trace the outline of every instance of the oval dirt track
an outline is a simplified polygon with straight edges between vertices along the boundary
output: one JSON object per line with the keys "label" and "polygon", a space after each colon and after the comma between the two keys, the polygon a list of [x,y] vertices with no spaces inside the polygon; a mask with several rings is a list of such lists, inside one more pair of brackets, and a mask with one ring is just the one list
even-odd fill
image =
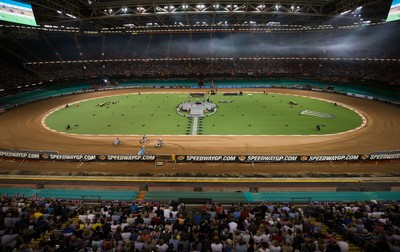
{"label": "oval dirt track", "polygon": [[[153,145],[158,136],[149,136],[153,144],[149,144],[147,149],[150,154],[268,154],[276,155],[293,154],[317,155],[322,154],[364,154],[380,151],[400,150],[400,108],[389,104],[335,94],[309,91],[285,89],[239,89],[245,92],[267,91],[269,93],[284,93],[316,97],[347,105],[353,108],[365,116],[367,122],[365,126],[355,131],[342,134],[321,136],[161,136],[167,145],[159,149],[154,148]],[[139,142],[140,136],[120,136],[124,144],[117,147],[112,146],[111,143],[115,136],[77,136],[49,131],[42,124],[42,119],[52,108],[76,101],[102,96],[127,93],[148,92],[198,92],[203,90],[177,89],[129,89],[122,90],[99,92],[60,97],[33,103],[10,110],[0,115],[0,148],[13,149],[40,150],[55,150],[61,153],[100,154],[135,154],[140,146]],[[223,89],[219,92],[225,92],[230,90]]]}

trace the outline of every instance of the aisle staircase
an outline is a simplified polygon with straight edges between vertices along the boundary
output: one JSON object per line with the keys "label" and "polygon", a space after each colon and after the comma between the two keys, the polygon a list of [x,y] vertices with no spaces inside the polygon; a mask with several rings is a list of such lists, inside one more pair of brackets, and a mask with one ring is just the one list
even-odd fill
{"label": "aisle staircase", "polygon": [[[348,252],[360,252],[362,251],[361,248],[352,243],[348,241],[347,241],[349,245],[349,249]],[[327,225],[323,224],[322,225],[322,230],[321,230],[323,234],[327,233],[328,229],[329,229]],[[337,239],[335,240],[345,240],[341,235],[337,234],[336,234],[335,238]]]}
{"label": "aisle staircase", "polygon": [[143,201],[146,197],[147,191],[140,190],[135,199],[135,201],[140,202],[138,201]]}

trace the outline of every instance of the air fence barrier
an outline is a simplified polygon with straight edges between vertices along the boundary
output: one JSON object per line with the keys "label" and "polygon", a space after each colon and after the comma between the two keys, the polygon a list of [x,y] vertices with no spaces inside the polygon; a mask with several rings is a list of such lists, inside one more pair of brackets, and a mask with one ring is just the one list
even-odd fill
{"label": "air fence barrier", "polygon": [[400,160],[400,150],[389,151],[385,152],[376,152],[369,154],[354,154],[332,155],[182,155],[178,154],[166,155],[149,155],[109,154],[61,154],[55,151],[13,150],[15,149],[0,149],[0,159],[32,160],[41,161],[100,162],[155,162],[159,160],[168,161],[173,161],[179,163],[206,162],[225,163],[306,163],[329,162],[362,162],[381,161]]}

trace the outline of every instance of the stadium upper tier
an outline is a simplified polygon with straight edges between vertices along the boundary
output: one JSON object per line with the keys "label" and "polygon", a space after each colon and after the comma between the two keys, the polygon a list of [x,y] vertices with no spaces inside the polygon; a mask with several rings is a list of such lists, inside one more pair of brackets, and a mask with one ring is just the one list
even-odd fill
{"label": "stadium upper tier", "polygon": [[193,32],[183,33],[121,34],[112,34],[90,35],[79,33],[38,32],[37,39],[12,39],[2,38],[0,51],[27,62],[74,60],[129,59],[134,58],[160,58],[193,57],[203,58],[214,57],[326,57],[353,57],[396,58],[400,57],[400,53],[398,49],[400,42],[400,26],[394,23],[372,26],[363,26],[358,28],[319,30],[296,32],[291,31],[255,32],[229,32],[197,33]]}
{"label": "stadium upper tier", "polygon": [[283,59],[279,59],[258,60],[250,59],[232,60],[228,59],[210,60],[181,60],[117,61],[79,63],[67,62],[56,64],[27,65],[28,69],[37,74],[46,80],[52,80],[73,78],[77,79],[82,78],[105,77],[140,78],[164,79],[179,78],[187,78],[192,79],[203,78],[240,78],[244,77],[249,78],[285,78],[300,79],[306,77],[311,77],[329,81],[340,82],[346,82],[350,79],[379,80],[387,83],[400,81],[400,62],[372,61],[330,61]]}
{"label": "stadium upper tier", "polygon": [[384,88],[396,88],[398,85],[386,85],[400,83],[400,60],[345,60],[293,59],[289,58],[279,59],[239,59],[235,60],[227,59],[190,60],[186,59],[174,60],[146,60],[126,61],[112,60],[114,61],[81,62],[67,61],[60,63],[26,64],[27,69],[19,69],[0,61],[1,72],[0,96],[23,92],[40,87],[36,85],[39,81],[45,83],[50,80],[58,80],[62,83],[75,80],[79,81],[84,80],[90,83],[103,83],[104,79],[111,78],[115,80],[135,80],[139,79],[174,80],[178,79],[195,80],[200,78],[211,79],[291,79],[299,80],[309,78],[329,83],[367,83]]}
{"label": "stadium upper tier", "polygon": [[[35,88],[32,84],[40,81],[106,77],[111,76],[126,78],[196,78],[200,77],[225,78],[253,77],[262,78],[286,78],[297,79],[307,77],[317,78],[323,81],[344,82],[351,80],[377,80],[386,83],[399,83],[400,79],[400,26],[396,22],[355,28],[338,28],[303,31],[291,31],[287,30],[267,32],[261,31],[161,33],[143,34],[125,34],[108,33],[97,35],[48,31],[36,31],[37,39],[27,39],[4,36],[0,39],[0,64],[1,70],[0,96],[21,92]],[[22,69],[23,62],[26,69]]]}

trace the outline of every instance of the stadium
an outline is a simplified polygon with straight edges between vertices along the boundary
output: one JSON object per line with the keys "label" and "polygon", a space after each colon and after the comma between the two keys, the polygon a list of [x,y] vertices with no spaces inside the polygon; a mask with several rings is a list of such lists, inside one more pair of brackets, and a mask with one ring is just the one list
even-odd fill
{"label": "stadium", "polygon": [[[313,246],[334,247],[337,240],[349,242],[352,251],[397,251],[400,245],[395,238],[399,231],[400,106],[400,28],[398,18],[398,1],[377,0],[255,1],[136,1],[68,0],[16,1],[3,1],[0,12],[0,65],[0,154],[3,232],[2,247],[5,251],[23,251],[27,248],[45,251],[92,251],[83,242],[95,241],[79,233],[79,217],[95,210],[99,216],[98,222],[106,228],[115,220],[119,226],[140,215],[153,214],[151,209],[169,209],[186,216],[185,225],[172,227],[186,242],[167,251],[222,251],[217,248],[220,243],[224,251],[239,251],[240,239],[234,229],[223,239],[223,231],[211,236],[211,229],[200,229],[202,247],[192,248],[195,238],[187,228],[227,219],[226,214],[256,212],[248,224],[240,227],[241,236],[250,231],[251,237],[245,241],[248,251],[289,247],[302,252]],[[153,232],[156,222],[164,230],[170,213],[166,210],[165,217],[143,228],[139,220],[130,222],[130,234],[136,233],[135,239],[115,238],[116,231],[102,230],[114,239],[113,248],[109,250],[101,244],[103,251],[136,251],[126,240],[134,243],[139,233]],[[33,211],[47,214],[49,204],[74,209],[66,214],[56,213],[57,222],[35,218],[34,233],[26,232],[28,225],[13,231],[15,218],[25,221]],[[289,226],[300,220],[305,227],[307,217],[314,227],[299,236],[312,239],[299,242],[280,240],[277,234],[288,236],[288,230],[277,230],[275,226]],[[363,220],[367,232],[376,234],[373,239],[366,239],[364,229],[351,230],[351,223],[357,226],[361,209],[369,217]],[[151,247],[139,251],[166,251],[159,236],[150,238]],[[346,210],[329,217],[334,207],[353,211],[353,221],[341,225],[347,214]],[[250,223],[268,227],[268,240],[262,240]],[[16,213],[19,203],[32,206],[22,218]],[[109,221],[105,207],[119,216]],[[386,228],[378,235],[376,230],[381,222]],[[325,238],[330,231],[335,233],[335,239]],[[239,225],[248,222],[232,216]],[[71,225],[74,238],[66,233]],[[154,146],[162,138],[162,146]],[[318,237],[326,240],[319,245]],[[10,225],[9,214],[14,215]],[[145,135],[148,141],[140,142]]]}

